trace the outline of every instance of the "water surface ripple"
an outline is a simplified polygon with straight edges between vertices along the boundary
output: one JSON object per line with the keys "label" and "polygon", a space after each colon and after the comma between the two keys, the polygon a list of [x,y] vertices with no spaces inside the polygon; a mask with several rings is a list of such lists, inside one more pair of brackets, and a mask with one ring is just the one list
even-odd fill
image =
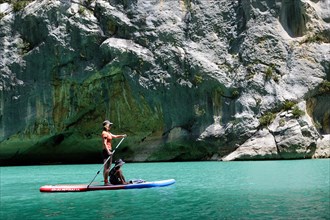
{"label": "water surface ripple", "polygon": [[[39,187],[46,184],[87,183],[91,181],[101,164],[84,165],[23,166],[19,167],[0,167],[0,220],[31,219],[35,220],[42,219],[86,219],[90,220],[109,219],[158,219],[266,219],[330,219],[330,159],[323,160],[268,161],[248,162],[191,162],[169,163],[126,163],[123,168],[125,176],[129,179],[139,178],[147,180],[158,180],[174,178],[177,182],[171,186],[160,188],[69,193],[39,193]],[[101,173],[97,176],[96,181],[102,181]]]}

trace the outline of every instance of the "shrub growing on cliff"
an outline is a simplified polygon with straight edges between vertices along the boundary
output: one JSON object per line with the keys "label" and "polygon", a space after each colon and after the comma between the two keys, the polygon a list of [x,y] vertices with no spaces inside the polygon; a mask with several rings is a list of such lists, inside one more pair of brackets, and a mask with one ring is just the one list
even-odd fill
{"label": "shrub growing on cliff", "polygon": [[312,35],[308,35],[301,43],[301,44],[304,43],[318,43],[320,42],[329,43],[329,38],[327,38],[325,34],[325,37],[323,33],[316,33]]}
{"label": "shrub growing on cliff", "polygon": [[235,98],[237,98],[239,95],[240,94],[238,90],[234,90],[232,93],[232,97]]}
{"label": "shrub growing on cliff", "polygon": [[330,82],[326,80],[324,80],[321,84],[319,88],[319,92],[322,93],[330,93]]}
{"label": "shrub growing on cliff", "polygon": [[14,1],[14,2],[12,1],[10,2],[13,2],[13,11],[16,12],[17,12],[25,8],[29,3],[33,1],[34,0],[25,0],[21,1],[17,0],[19,1]]}
{"label": "shrub growing on cliff", "polygon": [[292,109],[292,108],[296,103],[292,101],[286,100],[283,105],[283,110],[287,111]]}
{"label": "shrub growing on cliff", "polygon": [[31,48],[31,46],[29,42],[24,41],[22,42],[19,44],[18,43],[18,47],[21,51],[20,54],[23,55],[27,53],[28,53]]}
{"label": "shrub growing on cliff", "polygon": [[81,6],[79,6],[78,13],[81,15],[85,15],[85,7]]}
{"label": "shrub growing on cliff", "polygon": [[273,74],[273,68],[272,67],[268,67],[265,74],[266,74],[266,78],[267,80],[271,78]]}
{"label": "shrub growing on cliff", "polygon": [[259,122],[261,126],[267,126],[271,124],[275,118],[276,115],[275,114],[271,112],[268,112],[259,118]]}
{"label": "shrub growing on cliff", "polygon": [[276,73],[275,64],[270,64],[270,66],[268,66],[266,70],[265,75],[266,80],[268,80],[272,79],[277,83],[278,83],[280,78],[278,74]]}
{"label": "shrub growing on cliff", "polygon": [[283,118],[279,120],[279,126],[282,127],[284,126],[286,122],[285,119],[284,120]]}
{"label": "shrub growing on cliff", "polygon": [[298,106],[295,106],[293,110],[292,111],[293,116],[296,118],[298,118],[304,115],[306,113],[304,111],[300,110]]}
{"label": "shrub growing on cliff", "polygon": [[13,1],[11,0],[0,0],[0,4],[5,3],[11,3]]}
{"label": "shrub growing on cliff", "polygon": [[203,81],[203,77],[201,75],[197,74],[196,76],[195,74],[193,81],[195,85],[201,84]]}

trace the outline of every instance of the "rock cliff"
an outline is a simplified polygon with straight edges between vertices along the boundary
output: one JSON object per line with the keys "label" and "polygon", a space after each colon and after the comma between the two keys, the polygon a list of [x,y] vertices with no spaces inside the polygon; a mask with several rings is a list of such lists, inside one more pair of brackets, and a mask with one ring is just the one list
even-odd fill
{"label": "rock cliff", "polygon": [[109,119],[114,123],[112,134],[126,133],[128,137],[118,149],[115,155],[129,161],[236,160],[319,158],[330,157],[330,2],[326,0],[123,0],[41,0],[31,1],[0,0],[0,160],[2,165],[37,163],[79,163],[100,162],[101,138],[101,124],[104,119]]}

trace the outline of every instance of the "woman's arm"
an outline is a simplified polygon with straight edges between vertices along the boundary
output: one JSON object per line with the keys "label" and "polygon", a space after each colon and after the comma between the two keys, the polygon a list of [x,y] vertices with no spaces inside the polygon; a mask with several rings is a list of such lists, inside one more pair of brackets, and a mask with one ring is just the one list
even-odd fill
{"label": "woman's arm", "polygon": [[123,138],[128,136],[125,134],[121,135],[117,135],[111,134],[113,138]]}

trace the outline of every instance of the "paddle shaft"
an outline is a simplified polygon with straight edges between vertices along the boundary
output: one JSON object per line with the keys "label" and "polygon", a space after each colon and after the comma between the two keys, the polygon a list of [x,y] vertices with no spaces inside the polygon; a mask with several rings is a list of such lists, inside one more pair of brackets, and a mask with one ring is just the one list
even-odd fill
{"label": "paddle shaft", "polygon": [[122,142],[125,138],[124,136],[119,143],[117,145],[111,155],[109,155],[109,157],[107,159],[98,171],[92,180],[92,181],[88,184],[87,189],[89,186],[95,179],[105,165],[113,155],[118,147],[119,147]]}

